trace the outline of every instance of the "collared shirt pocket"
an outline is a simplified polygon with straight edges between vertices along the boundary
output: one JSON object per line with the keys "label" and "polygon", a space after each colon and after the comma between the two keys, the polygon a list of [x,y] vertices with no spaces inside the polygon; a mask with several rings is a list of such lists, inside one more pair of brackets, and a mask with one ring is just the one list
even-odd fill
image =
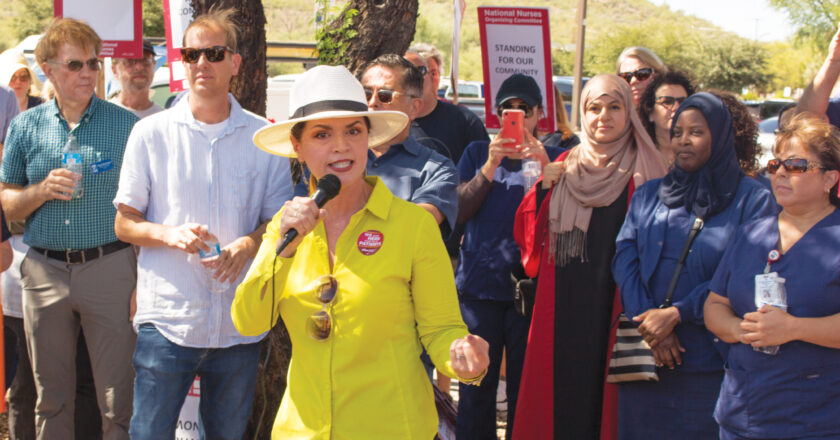
{"label": "collared shirt pocket", "polygon": [[223,196],[223,203],[237,209],[249,209],[254,208],[262,196],[262,188],[258,188],[257,181],[257,171],[248,169],[239,169],[231,172],[231,179],[230,184],[225,186],[222,192]]}

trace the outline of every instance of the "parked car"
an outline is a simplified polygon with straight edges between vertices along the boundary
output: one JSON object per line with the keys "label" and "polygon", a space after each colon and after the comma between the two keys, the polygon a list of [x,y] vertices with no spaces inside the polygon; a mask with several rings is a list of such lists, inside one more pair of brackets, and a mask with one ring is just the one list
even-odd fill
{"label": "parked car", "polygon": [[761,148],[761,152],[759,159],[760,168],[764,168],[769,160],[773,158],[773,153],[772,153],[775,142],[776,131],[778,127],[778,116],[773,116],[758,123],[758,143]]}
{"label": "parked car", "polygon": [[[573,91],[574,77],[572,76],[554,76],[553,79],[554,86],[558,88],[563,98],[566,111],[568,117],[571,118],[571,111]],[[589,77],[583,77],[582,80],[581,90],[583,88],[589,79]]]}

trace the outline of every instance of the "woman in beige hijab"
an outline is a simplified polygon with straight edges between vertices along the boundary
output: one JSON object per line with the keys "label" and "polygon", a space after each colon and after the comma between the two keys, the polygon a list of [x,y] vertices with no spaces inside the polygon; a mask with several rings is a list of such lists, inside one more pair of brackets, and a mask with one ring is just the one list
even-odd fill
{"label": "woman in beige hijab", "polygon": [[635,110],[630,88],[624,80],[614,75],[599,75],[589,80],[582,94],[583,135],[580,144],[545,167],[542,185],[526,196],[517,214],[514,234],[521,248],[524,266],[531,276],[540,275],[514,427],[514,439],[537,438],[613,439],[616,435],[616,388],[605,384],[605,372],[615,332],[611,325],[620,311],[615,283],[611,274],[611,261],[615,252],[615,239],[623,222],[628,203],[634,189],[646,181],[665,175],[666,165],[643,126]]}

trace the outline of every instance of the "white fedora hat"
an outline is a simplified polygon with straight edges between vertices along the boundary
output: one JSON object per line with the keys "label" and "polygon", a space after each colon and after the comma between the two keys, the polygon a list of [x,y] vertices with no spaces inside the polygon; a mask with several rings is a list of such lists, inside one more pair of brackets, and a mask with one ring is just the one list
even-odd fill
{"label": "white fedora hat", "polygon": [[292,116],[289,120],[264,127],[255,133],[253,139],[256,146],[267,152],[281,156],[296,157],[290,138],[292,126],[300,122],[332,118],[357,117],[367,117],[370,122],[368,141],[369,147],[375,147],[391,139],[402,131],[409,122],[407,115],[397,111],[374,111],[368,110],[365,93],[361,84],[344,66],[329,66],[321,65],[308,70],[297,79],[291,88],[289,109]]}

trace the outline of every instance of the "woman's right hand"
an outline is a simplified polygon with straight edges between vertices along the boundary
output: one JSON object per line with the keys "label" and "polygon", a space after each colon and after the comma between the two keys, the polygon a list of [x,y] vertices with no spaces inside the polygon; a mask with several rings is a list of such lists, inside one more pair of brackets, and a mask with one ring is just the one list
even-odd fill
{"label": "woman's right hand", "polygon": [[509,147],[504,144],[512,144],[516,140],[509,138],[496,137],[493,141],[490,142],[488,156],[487,160],[480,170],[484,174],[488,181],[492,182],[496,170],[504,157],[510,156],[518,152],[517,148],[513,146]]}
{"label": "woman's right hand", "polygon": [[298,233],[296,238],[278,255],[283,258],[288,258],[294,255],[297,247],[305,236],[315,228],[319,219],[326,214],[326,211],[318,207],[314,200],[308,197],[294,197],[293,199],[284,203],[283,212],[281,216],[280,235],[275,245],[277,248],[282,242],[286,234],[290,229],[295,229]]}
{"label": "woman's right hand", "polygon": [[558,182],[560,177],[565,170],[565,162],[553,162],[544,166],[543,168],[542,189],[549,189]]}

